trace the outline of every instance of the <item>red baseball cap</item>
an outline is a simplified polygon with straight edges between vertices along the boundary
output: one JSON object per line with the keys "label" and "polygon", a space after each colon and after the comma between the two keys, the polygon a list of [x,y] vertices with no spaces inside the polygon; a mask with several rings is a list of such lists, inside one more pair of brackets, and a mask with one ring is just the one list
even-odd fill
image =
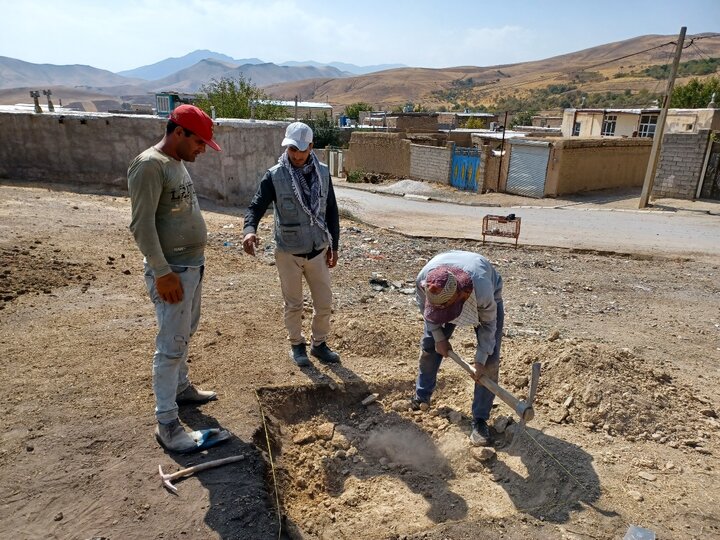
{"label": "red baseball cap", "polygon": [[221,151],[221,147],[213,140],[213,121],[206,113],[199,108],[195,106],[187,104],[183,104],[174,109],[170,116],[170,120],[182,127],[192,132],[203,140],[209,146],[217,151]]}

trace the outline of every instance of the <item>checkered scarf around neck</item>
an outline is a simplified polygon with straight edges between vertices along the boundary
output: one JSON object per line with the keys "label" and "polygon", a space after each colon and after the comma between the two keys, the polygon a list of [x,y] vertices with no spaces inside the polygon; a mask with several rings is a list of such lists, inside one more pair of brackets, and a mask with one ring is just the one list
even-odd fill
{"label": "checkered scarf around neck", "polygon": [[[308,162],[303,166],[299,168],[295,168],[291,163],[288,157],[287,152],[283,152],[278,161],[288,172],[291,178],[293,191],[302,209],[310,218],[311,225],[317,224],[327,235],[331,244],[331,236],[324,219],[320,213],[321,182],[319,173],[320,169],[319,162],[314,152],[310,151]],[[305,178],[305,174],[312,174],[312,181],[310,187]]]}

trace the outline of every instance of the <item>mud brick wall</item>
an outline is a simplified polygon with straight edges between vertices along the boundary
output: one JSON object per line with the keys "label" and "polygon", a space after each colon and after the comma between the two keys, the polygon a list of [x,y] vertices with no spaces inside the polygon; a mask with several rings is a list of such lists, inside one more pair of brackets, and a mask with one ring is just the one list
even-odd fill
{"label": "mud brick wall", "polygon": [[700,179],[710,136],[710,130],[700,130],[695,134],[666,134],[663,139],[662,152],[659,158],[652,194],[653,197],[669,197],[683,199],[694,199]]}
{"label": "mud brick wall", "polygon": [[411,144],[410,147],[410,175],[412,178],[448,184],[449,180],[451,164],[451,150],[447,147],[441,147]]}
{"label": "mud brick wall", "polygon": [[398,177],[408,177],[410,173],[410,143],[402,133],[383,133],[353,132],[351,137],[344,167],[346,171],[351,172],[357,170],[394,175]]}

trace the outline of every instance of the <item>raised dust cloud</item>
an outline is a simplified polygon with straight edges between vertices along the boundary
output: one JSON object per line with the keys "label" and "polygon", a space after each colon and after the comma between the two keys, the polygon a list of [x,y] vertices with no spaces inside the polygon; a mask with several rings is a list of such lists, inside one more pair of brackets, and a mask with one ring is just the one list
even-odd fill
{"label": "raised dust cloud", "polygon": [[438,451],[433,441],[426,433],[410,427],[402,427],[395,429],[379,429],[372,432],[368,438],[366,444],[369,451],[375,454],[384,456],[394,463],[406,466],[418,471],[427,472],[437,471],[447,465],[445,459]]}

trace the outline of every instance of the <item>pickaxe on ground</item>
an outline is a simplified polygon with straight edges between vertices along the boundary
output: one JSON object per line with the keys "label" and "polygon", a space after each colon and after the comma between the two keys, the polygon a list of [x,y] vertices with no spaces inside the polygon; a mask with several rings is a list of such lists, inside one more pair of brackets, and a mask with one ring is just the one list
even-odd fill
{"label": "pickaxe on ground", "polygon": [[[478,382],[498,397],[516,412],[520,419],[519,429],[517,433],[522,432],[526,423],[534,418],[534,413],[533,404],[538,385],[541,368],[541,363],[534,363],[532,367],[529,392],[527,400],[520,400],[485,375],[481,376]],[[451,350],[447,355],[453,360],[475,379],[476,373],[475,368],[464,360],[455,352]],[[514,443],[517,437],[513,437],[513,443]]]}
{"label": "pickaxe on ground", "polygon": [[159,471],[164,487],[177,495],[177,488],[171,483],[176,479],[192,475],[197,472],[221,466],[227,464],[240,461],[245,459],[245,455],[239,455],[211,461],[183,469],[171,474],[165,474],[162,469],[162,465],[159,465]]}

